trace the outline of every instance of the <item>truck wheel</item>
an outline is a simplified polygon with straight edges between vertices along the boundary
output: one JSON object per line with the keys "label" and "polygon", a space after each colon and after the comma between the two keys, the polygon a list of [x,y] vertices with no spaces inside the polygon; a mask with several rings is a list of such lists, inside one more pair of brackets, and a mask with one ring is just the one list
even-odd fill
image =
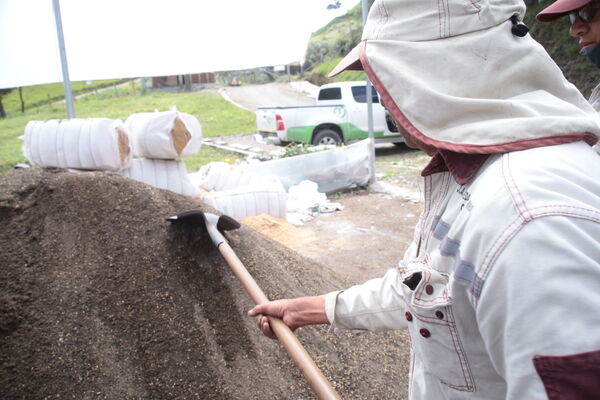
{"label": "truck wheel", "polygon": [[338,133],[331,129],[324,129],[318,131],[314,136],[312,142],[313,145],[338,145],[342,142],[340,137]]}

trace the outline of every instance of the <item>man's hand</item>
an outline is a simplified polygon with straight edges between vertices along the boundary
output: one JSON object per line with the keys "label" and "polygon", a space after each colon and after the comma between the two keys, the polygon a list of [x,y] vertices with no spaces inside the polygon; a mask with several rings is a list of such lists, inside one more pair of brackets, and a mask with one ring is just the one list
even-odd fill
{"label": "man's hand", "polygon": [[281,319],[292,331],[301,326],[315,324],[325,324],[329,323],[325,313],[325,296],[317,296],[313,297],[305,297],[293,299],[283,299],[261,304],[256,306],[248,312],[248,316],[258,316],[257,325],[264,335],[272,339],[276,338],[269,323],[268,316],[275,317]]}

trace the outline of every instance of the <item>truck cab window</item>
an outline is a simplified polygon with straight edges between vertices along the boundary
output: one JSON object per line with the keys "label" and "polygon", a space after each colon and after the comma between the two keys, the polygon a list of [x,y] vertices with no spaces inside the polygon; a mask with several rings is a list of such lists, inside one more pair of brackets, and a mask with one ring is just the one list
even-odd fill
{"label": "truck cab window", "polygon": [[326,100],[340,100],[342,99],[341,88],[337,87],[335,88],[325,88],[320,90],[319,93],[318,99],[319,101]]}
{"label": "truck cab window", "polygon": [[[356,102],[361,103],[365,103],[367,102],[366,93],[366,86],[354,86],[352,87],[351,88],[352,94]],[[372,88],[372,103],[379,103],[379,98],[377,93],[373,87]]]}

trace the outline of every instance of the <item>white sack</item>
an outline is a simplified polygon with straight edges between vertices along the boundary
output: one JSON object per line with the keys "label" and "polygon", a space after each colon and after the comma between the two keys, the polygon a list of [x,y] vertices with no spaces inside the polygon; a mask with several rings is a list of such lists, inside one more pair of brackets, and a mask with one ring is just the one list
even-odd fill
{"label": "white sack", "polygon": [[300,183],[289,188],[288,195],[287,211],[291,213],[300,212],[298,213],[305,212],[313,208],[319,209],[328,202],[326,194],[318,191],[318,185],[314,182],[305,180]]}
{"label": "white sack", "polygon": [[185,195],[193,196],[198,193],[197,188],[188,180],[186,168],[183,162],[174,160],[157,160],[140,158],[142,159],[134,159],[131,164],[131,168],[123,171],[123,174],[128,177],[155,187],[168,190]]}
{"label": "white sack", "polygon": [[49,167],[71,168],[76,169],[117,171],[127,168],[131,160],[132,155],[129,137],[121,121],[103,118],[89,118],[87,119],[53,120],[41,121],[31,121],[25,126],[23,153],[31,164]]}
{"label": "white sack", "polygon": [[224,162],[211,162],[201,167],[198,172],[189,174],[190,178],[194,184],[206,190],[214,190],[219,191],[251,185],[251,186],[275,190],[286,191],[277,177],[273,176],[266,177],[231,165]]}
{"label": "white sack", "polygon": [[134,154],[141,157],[157,159],[168,159],[175,160],[194,155],[198,152],[201,146],[202,134],[200,123],[194,116],[176,111],[168,111],[164,112],[142,113],[132,114],[126,121],[125,125],[133,140]]}
{"label": "white sack", "polygon": [[263,214],[285,219],[287,194],[283,186],[277,177],[266,177],[235,167],[223,162],[212,162],[202,167],[198,172],[188,175],[193,184],[202,189],[211,191],[203,196],[203,201],[207,204],[236,219]]}
{"label": "white sack", "polygon": [[248,216],[254,216],[264,214],[268,214],[275,217],[285,219],[286,215],[286,207],[287,195],[285,191],[262,189],[249,185],[244,187],[208,193],[203,197],[203,201],[207,204],[237,220],[241,219]]}

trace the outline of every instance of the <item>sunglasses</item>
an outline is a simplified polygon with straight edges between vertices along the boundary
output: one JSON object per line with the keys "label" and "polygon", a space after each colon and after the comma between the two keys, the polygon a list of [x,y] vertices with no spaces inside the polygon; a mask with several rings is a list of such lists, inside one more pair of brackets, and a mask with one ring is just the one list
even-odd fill
{"label": "sunglasses", "polygon": [[600,9],[600,4],[594,1],[587,4],[581,8],[570,13],[569,19],[572,26],[575,22],[578,17],[583,23],[589,23],[594,17],[599,7]]}

